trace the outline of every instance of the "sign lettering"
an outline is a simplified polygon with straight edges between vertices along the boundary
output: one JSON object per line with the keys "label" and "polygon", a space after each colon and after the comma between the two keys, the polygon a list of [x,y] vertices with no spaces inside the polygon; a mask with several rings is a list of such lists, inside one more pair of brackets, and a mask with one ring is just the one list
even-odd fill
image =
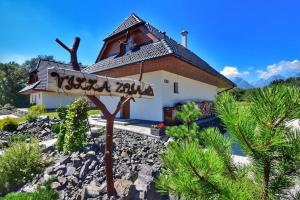
{"label": "sign lettering", "polygon": [[82,72],[72,70],[68,69],[58,68],[48,68],[48,82],[47,90],[51,91],[68,93],[71,94],[89,95],[102,96],[121,96],[139,98],[153,98],[154,94],[153,87],[152,85],[134,80],[129,79],[117,78],[110,78]]}

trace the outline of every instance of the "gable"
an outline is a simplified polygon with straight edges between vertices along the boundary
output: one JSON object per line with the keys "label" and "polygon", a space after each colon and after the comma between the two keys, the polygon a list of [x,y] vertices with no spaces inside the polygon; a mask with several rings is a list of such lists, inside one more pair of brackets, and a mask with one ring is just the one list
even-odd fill
{"label": "gable", "polygon": [[[145,26],[146,25],[141,25],[139,26],[134,28],[129,31],[128,46],[128,50],[134,50],[134,48],[138,47],[145,44],[154,42],[158,41],[157,37],[148,30]],[[117,36],[106,40],[104,44],[96,61],[97,62],[98,62],[109,57],[118,55],[120,52],[120,42],[126,40],[126,36],[127,32],[123,32],[125,33],[120,34]]]}

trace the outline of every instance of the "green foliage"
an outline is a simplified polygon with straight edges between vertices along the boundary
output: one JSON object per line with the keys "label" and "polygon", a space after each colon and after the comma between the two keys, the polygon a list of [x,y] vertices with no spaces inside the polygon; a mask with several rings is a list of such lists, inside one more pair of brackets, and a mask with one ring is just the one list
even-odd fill
{"label": "green foliage", "polygon": [[64,153],[68,153],[72,152],[77,151],[87,143],[88,120],[88,114],[87,116],[88,107],[88,103],[86,99],[81,97],[75,100],[69,107],[67,113],[66,120],[64,121],[65,131],[64,142],[63,149]]}
{"label": "green foliage", "polygon": [[88,111],[88,116],[95,115],[100,115],[101,113],[102,112],[98,109],[93,109]]}
{"label": "green foliage", "polygon": [[24,134],[22,134],[14,135],[10,137],[9,137],[7,141],[9,146],[13,145],[14,143],[18,143],[23,142],[30,138],[31,136],[30,134],[26,133]]}
{"label": "green foliage", "polygon": [[270,85],[286,85],[300,87],[300,77],[291,77],[285,80],[277,80],[273,81]]}
{"label": "green foliage", "polygon": [[0,158],[0,193],[9,192],[7,191],[12,191],[27,180],[31,180],[33,175],[33,174],[41,172],[42,166],[41,153],[38,141],[34,140],[30,143],[23,142],[19,143],[15,143],[10,147],[6,149],[4,153]]}
{"label": "green foliage", "polygon": [[60,123],[56,124],[52,124],[51,127],[51,131],[54,133],[59,134],[60,130]]}
{"label": "green foliage", "polygon": [[18,124],[17,120],[11,117],[7,117],[1,120],[0,121],[0,129],[4,131],[8,131],[12,132],[16,130],[17,130]]}
{"label": "green foliage", "polygon": [[0,63],[0,105],[4,105],[8,103],[17,107],[27,107],[29,104],[29,100],[28,96],[22,95],[18,93],[26,84],[27,80],[27,74],[25,70],[16,63],[10,62],[10,63],[3,64],[5,63]]}
{"label": "green foliage", "polygon": [[0,199],[1,200],[55,200],[59,199],[59,193],[55,190],[51,188],[51,184],[53,181],[54,180],[50,179],[46,181],[45,182],[45,183],[34,192],[32,193],[19,193],[21,192],[11,193],[7,194],[5,197],[1,198]]}
{"label": "green foliage", "polygon": [[30,107],[27,114],[26,115],[26,119],[28,122],[32,122],[36,120],[40,115],[46,112],[45,106],[42,104],[36,104],[38,105],[34,105]]}
{"label": "green foliage", "polygon": [[198,132],[198,126],[195,122],[201,115],[199,108],[198,108],[194,102],[187,102],[189,103],[182,105],[180,111],[176,112],[177,117],[183,124],[184,125],[168,127],[167,129],[167,133],[169,136],[181,141],[190,140],[197,138]]}
{"label": "green foliage", "polygon": [[64,143],[65,143],[65,139],[66,129],[65,122],[61,122],[60,125],[60,129],[57,140],[56,145],[58,150],[61,152],[63,151]]}
{"label": "green foliage", "polygon": [[45,60],[52,61],[56,61],[54,57],[55,56],[47,55],[39,55],[36,57],[34,57],[30,59],[25,61],[22,65],[22,68],[26,70],[28,72],[29,72],[35,69],[36,68],[38,63],[40,59]]}
{"label": "green foliage", "polygon": [[[176,140],[169,144],[167,151],[163,153],[161,157],[163,168],[162,172],[157,182],[158,189],[162,192],[169,192],[187,199],[259,199],[267,200],[270,199],[284,199],[288,198],[289,188],[294,187],[295,181],[300,175],[300,133],[287,127],[286,122],[300,117],[300,89],[295,87],[277,86],[275,87],[269,87],[257,90],[251,99],[251,103],[247,106],[241,107],[230,94],[226,93],[219,96],[216,102],[216,108],[219,116],[230,134],[229,137],[222,136],[217,130],[211,128],[199,132],[193,136],[184,138],[183,140]],[[242,149],[246,156],[250,158],[251,162],[246,165],[238,165],[234,164],[231,154],[231,149],[232,141],[235,141]],[[187,131],[182,128],[181,131]]]}
{"label": "green foliage", "polygon": [[60,105],[56,110],[56,111],[58,115],[59,119],[64,120],[66,119],[67,112],[67,108],[62,105]]}

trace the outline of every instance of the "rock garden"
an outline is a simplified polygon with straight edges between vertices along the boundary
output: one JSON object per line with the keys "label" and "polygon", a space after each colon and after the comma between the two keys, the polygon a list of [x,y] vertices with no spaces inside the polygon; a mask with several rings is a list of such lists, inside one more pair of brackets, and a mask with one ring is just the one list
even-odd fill
{"label": "rock garden", "polygon": [[[0,182],[0,192],[4,199],[15,199],[14,195],[29,194],[40,196],[37,198],[54,199],[110,199],[107,195],[104,158],[105,142],[105,138],[104,129],[100,127],[90,127],[85,118],[87,114],[82,114],[83,118],[71,118],[71,113],[70,109],[60,108],[59,115],[60,119],[50,119],[47,115],[38,116],[41,113],[37,111],[36,117],[25,117],[28,118],[33,118],[16,126],[14,130],[3,128],[8,125],[2,125],[2,129],[0,133],[2,153],[3,154],[0,158],[0,176],[4,177]],[[167,199],[169,198],[158,193],[154,183],[155,178],[157,177],[161,168],[159,157],[160,152],[165,149],[164,141],[159,139],[138,134],[122,130],[114,130],[113,160],[114,178],[114,184],[116,193],[112,199]],[[21,161],[15,161],[15,164],[9,162],[10,159],[16,160],[18,156],[21,156],[26,151],[28,152],[22,161],[23,165],[19,167],[25,172],[17,176],[13,175],[18,172],[17,165],[21,165]],[[73,113],[86,112],[83,101],[77,103],[73,109]],[[10,119],[8,124],[13,124],[16,122]],[[44,194],[46,187],[49,193]],[[5,170],[13,165],[16,167]],[[32,153],[34,148],[35,155]]]}

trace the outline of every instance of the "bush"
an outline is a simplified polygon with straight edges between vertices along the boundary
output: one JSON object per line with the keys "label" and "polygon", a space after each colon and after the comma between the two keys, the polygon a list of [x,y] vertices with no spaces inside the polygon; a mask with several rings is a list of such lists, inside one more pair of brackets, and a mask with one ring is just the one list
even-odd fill
{"label": "bush", "polygon": [[61,105],[56,109],[56,111],[58,115],[59,119],[64,120],[66,119],[67,112],[67,108]]}
{"label": "bush", "polygon": [[[224,93],[218,96],[216,103],[216,109],[219,117],[224,124],[229,136],[222,136],[217,129],[211,128],[197,131],[195,135],[188,129],[188,125],[176,127],[171,133],[176,136],[174,141],[169,144],[166,152],[161,155],[162,171],[156,185],[161,192],[175,195],[183,199],[255,199],[268,200],[291,199],[289,192],[297,186],[297,182],[300,175],[300,133],[287,126],[287,122],[298,119],[300,115],[300,88],[277,86],[258,89],[251,98],[249,106],[241,107],[230,94]],[[249,163],[242,165],[235,162],[232,156],[232,147],[233,141],[239,145],[244,153],[249,159]],[[196,113],[181,113],[186,119]],[[294,199],[299,199],[299,193]]]}
{"label": "bush", "polygon": [[14,193],[10,193],[5,196],[6,197],[0,198],[0,200],[57,200],[59,197],[59,193],[55,190],[51,188],[51,184],[53,181],[54,180],[50,179],[47,181],[33,193],[18,193],[20,192]]}
{"label": "bush", "polygon": [[31,180],[33,175],[37,173],[41,172],[42,168],[41,151],[37,140],[34,140],[30,143],[23,142],[19,143],[15,143],[10,147],[6,149],[4,153],[0,158],[0,193],[3,193],[15,190],[26,181]]}
{"label": "bush", "polygon": [[18,143],[26,141],[27,139],[31,137],[29,133],[25,133],[25,134],[18,135],[14,135],[10,137],[9,137],[7,141],[9,146],[10,146],[14,143]]}
{"label": "bush", "polygon": [[34,105],[30,107],[26,116],[26,120],[29,122],[33,122],[34,121],[42,114],[46,112],[45,106],[42,104],[36,104],[38,105]]}
{"label": "bush", "polygon": [[63,149],[64,153],[68,153],[72,152],[77,151],[87,143],[88,120],[88,114],[87,116],[88,107],[88,103],[86,99],[81,97],[79,98],[78,98],[72,103],[68,109],[66,119],[64,124],[65,130],[64,142]]}
{"label": "bush", "polygon": [[61,122],[60,125],[60,130],[58,136],[56,146],[57,144],[57,148],[61,153],[63,150],[64,144],[64,140],[66,132],[66,130],[64,122]]}
{"label": "bush", "polygon": [[60,130],[60,124],[58,123],[59,124],[55,124],[51,125],[51,131],[54,133],[59,134]]}
{"label": "bush", "polygon": [[8,131],[12,132],[16,130],[17,130],[18,124],[17,120],[13,118],[9,117],[7,117],[1,120],[0,121],[0,129],[4,131]]}

